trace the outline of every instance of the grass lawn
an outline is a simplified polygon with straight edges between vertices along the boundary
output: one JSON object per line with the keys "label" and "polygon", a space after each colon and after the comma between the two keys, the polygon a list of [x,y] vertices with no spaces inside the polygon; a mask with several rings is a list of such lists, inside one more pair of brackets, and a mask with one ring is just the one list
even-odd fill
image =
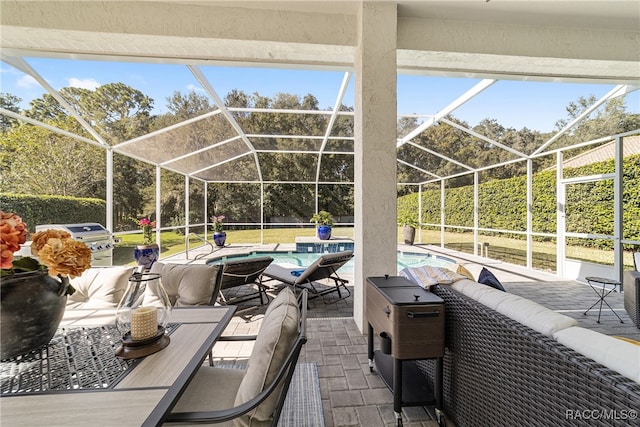
{"label": "grass lawn", "polygon": [[[526,265],[526,244],[525,240],[520,240],[497,236],[480,236],[479,241],[489,243],[489,257],[520,265]],[[315,228],[308,227],[304,228],[289,228],[267,229],[263,230],[263,240],[264,244],[281,243],[294,243],[296,237],[302,236],[315,237]],[[117,244],[114,253],[114,265],[136,265],[133,256],[133,250],[137,244],[141,244],[142,238],[140,234],[119,235],[121,242]],[[613,265],[613,251],[573,246],[568,246],[566,250],[568,258]],[[556,251],[554,242],[533,242],[533,249],[534,268],[554,271]],[[185,251],[185,240],[184,235],[169,231],[161,233],[162,257]],[[459,233],[445,232],[445,247],[462,251],[468,253],[473,253],[473,233]],[[234,244],[261,244],[261,230],[227,230],[227,243]],[[440,231],[422,230],[416,234],[416,243],[440,245]],[[353,238],[353,227],[334,227],[332,233],[333,237]],[[633,267],[631,253],[624,253],[625,270]],[[196,237],[190,237],[190,248],[195,248],[205,244]],[[398,227],[397,241],[402,242],[402,229]],[[212,232],[207,237],[212,243]]]}

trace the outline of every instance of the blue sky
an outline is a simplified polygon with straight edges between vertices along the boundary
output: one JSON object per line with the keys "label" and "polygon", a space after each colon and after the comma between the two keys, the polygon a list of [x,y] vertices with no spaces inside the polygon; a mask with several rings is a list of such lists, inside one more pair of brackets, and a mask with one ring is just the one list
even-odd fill
{"label": "blue sky", "polygon": [[[452,113],[454,117],[467,121],[471,126],[486,118],[496,119],[502,126],[518,129],[525,127],[544,132],[553,130],[558,119],[567,119],[566,106],[580,97],[594,95],[599,99],[614,87],[610,84],[603,85],[512,81],[503,80],[496,83]],[[182,65],[85,61],[33,58],[26,61],[56,89],[73,86],[91,89],[106,83],[121,82],[141,91],[155,100],[156,112],[165,112],[166,98],[176,91],[187,93],[192,90],[204,92],[187,67]],[[302,97],[310,92],[318,99],[320,108],[331,108],[335,103],[344,73],[339,71],[319,71],[282,69],[219,67],[204,66],[199,67],[222,99],[232,89],[242,90],[249,94],[256,92],[264,96],[272,96],[279,92],[293,93]],[[476,84],[479,79],[430,77],[401,74],[398,79],[398,114],[435,114]],[[3,62],[0,71],[0,91],[23,98],[23,108],[28,108],[28,101],[42,96],[45,91],[38,83],[18,70]],[[640,114],[640,90],[626,96],[627,112]],[[352,106],[354,102],[354,82],[352,76],[343,103]]]}

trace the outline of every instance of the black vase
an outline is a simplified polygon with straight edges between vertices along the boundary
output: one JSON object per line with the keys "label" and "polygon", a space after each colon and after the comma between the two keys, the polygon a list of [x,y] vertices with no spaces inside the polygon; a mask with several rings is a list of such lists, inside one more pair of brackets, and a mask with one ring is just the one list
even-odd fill
{"label": "black vase", "polygon": [[54,336],[63,317],[67,301],[66,290],[69,283],[68,278],[56,278],[49,276],[47,270],[40,270],[31,272],[19,273],[3,277],[1,282],[0,359],[7,359],[28,353],[46,346]]}

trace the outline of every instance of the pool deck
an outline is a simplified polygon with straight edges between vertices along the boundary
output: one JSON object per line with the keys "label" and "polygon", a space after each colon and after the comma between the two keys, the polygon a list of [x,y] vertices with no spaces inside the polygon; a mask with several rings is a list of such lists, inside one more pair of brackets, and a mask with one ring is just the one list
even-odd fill
{"label": "pool deck", "polygon": [[[346,426],[396,426],[393,411],[393,397],[377,374],[370,372],[368,366],[366,337],[359,331],[353,318],[353,301],[351,297],[332,304],[325,304],[318,300],[310,300],[307,327],[308,341],[300,356],[300,362],[315,362],[318,368],[325,427]],[[533,300],[553,310],[577,319],[580,326],[598,331],[608,335],[617,335],[640,340],[640,330],[634,325],[624,309],[622,294],[618,292],[612,293],[606,300],[625,323],[621,323],[609,309],[603,309],[601,323],[596,322],[598,315],[594,309],[586,315],[582,313],[598,298],[586,283],[561,279],[553,274],[537,270],[529,270],[523,267],[488,258],[471,255],[431,245],[399,245],[397,250],[405,252],[429,253],[450,258],[463,265],[476,277],[484,265],[503,283],[507,291]],[[195,263],[205,263],[207,258],[254,251],[295,251],[295,244],[272,244],[268,245],[233,245],[223,248],[217,248],[210,254],[208,250],[191,251],[188,260],[183,254],[163,259],[162,262]],[[226,330],[225,334],[257,334],[266,305],[236,315]],[[214,346],[214,358],[223,362],[247,360],[253,347],[227,341]],[[424,407],[404,407],[403,411],[404,425],[408,427],[417,426],[438,427],[431,411]],[[448,419],[448,427],[455,425]]]}
{"label": "pool deck", "polygon": [[[601,323],[597,323],[597,309],[592,309],[586,316],[582,313],[598,299],[590,285],[579,281],[562,279],[551,273],[539,270],[530,270],[524,267],[489,258],[469,254],[432,245],[410,245],[398,244],[398,251],[410,253],[425,253],[450,259],[465,266],[477,278],[483,266],[495,274],[507,291],[535,301],[553,310],[576,318],[582,327],[597,330],[608,335],[620,335],[640,341],[640,329],[635,326],[624,309],[623,296],[622,292],[613,292],[607,297],[607,301],[625,323],[620,323],[613,313],[605,306],[602,311]],[[295,243],[288,244],[244,245],[230,245],[210,251],[210,247],[202,247],[190,251],[187,259],[184,253],[162,259],[162,262],[177,263],[205,263],[207,259],[256,251],[270,252],[275,251],[295,251],[296,247]],[[309,313],[311,317],[353,317],[352,301],[350,298],[335,304],[315,304],[321,306]],[[353,277],[347,274],[339,274],[353,283]]]}

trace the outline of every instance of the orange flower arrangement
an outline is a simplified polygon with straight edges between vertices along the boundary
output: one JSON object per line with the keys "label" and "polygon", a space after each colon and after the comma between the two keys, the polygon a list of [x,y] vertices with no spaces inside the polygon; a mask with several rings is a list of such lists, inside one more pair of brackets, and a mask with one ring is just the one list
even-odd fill
{"label": "orange flower arrangement", "polygon": [[19,250],[21,245],[25,243],[28,233],[26,225],[19,216],[13,213],[5,213],[0,210],[0,268],[3,270],[13,268],[13,254]]}
{"label": "orange flower arrangement", "polygon": [[72,239],[68,232],[60,230],[49,230],[38,232],[32,235],[31,254],[39,258],[39,262],[29,257],[22,257],[14,260],[14,255],[26,241],[28,231],[26,225],[19,216],[14,213],[6,213],[0,210],[0,251],[2,275],[8,275],[17,272],[40,270],[48,267],[49,275],[73,278],[81,275],[91,264],[91,252],[87,245]]}
{"label": "orange flower arrangement", "polygon": [[86,269],[90,267],[91,259],[91,251],[84,243],[73,240],[68,232],[59,230],[48,230],[35,233],[32,237],[32,241],[31,251],[34,256],[38,256],[41,262],[49,267],[49,274],[66,276],[73,278],[81,275]]}

